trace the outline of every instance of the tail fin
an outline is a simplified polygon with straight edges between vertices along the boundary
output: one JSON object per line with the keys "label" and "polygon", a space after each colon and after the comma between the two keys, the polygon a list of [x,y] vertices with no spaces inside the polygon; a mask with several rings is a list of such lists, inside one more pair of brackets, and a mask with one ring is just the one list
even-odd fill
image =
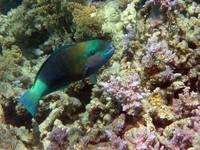
{"label": "tail fin", "polygon": [[27,91],[20,97],[19,102],[23,104],[23,105],[28,111],[28,113],[29,111],[34,118],[35,116],[37,111],[38,103],[39,105],[40,96],[37,94],[33,92],[35,91],[29,90]]}

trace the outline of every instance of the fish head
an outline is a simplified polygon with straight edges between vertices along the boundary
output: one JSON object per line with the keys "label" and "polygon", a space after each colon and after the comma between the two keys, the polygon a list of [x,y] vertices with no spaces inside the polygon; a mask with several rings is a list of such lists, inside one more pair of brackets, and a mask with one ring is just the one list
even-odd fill
{"label": "fish head", "polygon": [[114,46],[111,41],[99,40],[92,40],[88,49],[87,64],[87,74],[89,75],[95,72],[105,64],[112,56],[113,55],[115,50]]}

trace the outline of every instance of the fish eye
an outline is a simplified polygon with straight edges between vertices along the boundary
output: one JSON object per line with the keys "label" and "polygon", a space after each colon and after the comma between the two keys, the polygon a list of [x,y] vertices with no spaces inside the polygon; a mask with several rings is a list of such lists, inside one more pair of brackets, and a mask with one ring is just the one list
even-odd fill
{"label": "fish eye", "polygon": [[95,50],[91,50],[90,53],[90,55],[94,55],[95,54]]}

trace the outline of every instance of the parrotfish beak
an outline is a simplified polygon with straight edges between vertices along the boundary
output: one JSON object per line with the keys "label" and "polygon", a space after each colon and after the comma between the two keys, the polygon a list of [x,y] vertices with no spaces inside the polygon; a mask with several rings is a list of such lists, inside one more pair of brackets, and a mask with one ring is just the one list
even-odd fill
{"label": "parrotfish beak", "polygon": [[100,50],[94,55],[90,57],[89,57],[87,66],[88,66],[89,69],[88,70],[87,74],[91,74],[95,72],[106,63],[107,63],[107,61],[111,58],[114,53],[115,49],[112,43],[113,42],[107,41],[103,41],[101,49],[102,48],[101,50]]}
{"label": "parrotfish beak", "polygon": [[111,58],[111,57],[114,53],[115,49],[113,44],[111,44],[113,43],[109,41],[106,48],[104,55],[104,58],[108,59],[107,60]]}
{"label": "parrotfish beak", "polygon": [[115,50],[114,45],[113,46],[112,42],[110,42],[108,48],[108,52],[107,53],[111,54],[112,56]]}

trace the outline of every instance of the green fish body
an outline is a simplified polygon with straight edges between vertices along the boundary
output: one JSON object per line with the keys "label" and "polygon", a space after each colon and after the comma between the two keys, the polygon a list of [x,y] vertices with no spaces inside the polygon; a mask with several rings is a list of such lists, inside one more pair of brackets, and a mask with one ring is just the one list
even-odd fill
{"label": "green fish body", "polygon": [[32,115],[34,117],[35,117],[40,98],[50,93],[66,87],[71,83],[76,81],[81,80],[97,72],[100,67],[102,66],[110,59],[114,52],[114,47],[110,41],[98,40],[91,40],[89,41],[81,42],[76,44],[63,46],[52,53],[49,57],[43,64],[37,74],[34,83],[32,87],[23,94],[19,100]]}

